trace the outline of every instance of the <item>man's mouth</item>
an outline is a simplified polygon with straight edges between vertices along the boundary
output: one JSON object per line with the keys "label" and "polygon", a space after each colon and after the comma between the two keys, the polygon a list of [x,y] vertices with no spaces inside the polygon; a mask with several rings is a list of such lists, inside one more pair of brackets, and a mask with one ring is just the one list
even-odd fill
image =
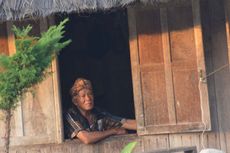
{"label": "man's mouth", "polygon": [[92,102],[87,102],[84,104],[88,105],[92,105]]}

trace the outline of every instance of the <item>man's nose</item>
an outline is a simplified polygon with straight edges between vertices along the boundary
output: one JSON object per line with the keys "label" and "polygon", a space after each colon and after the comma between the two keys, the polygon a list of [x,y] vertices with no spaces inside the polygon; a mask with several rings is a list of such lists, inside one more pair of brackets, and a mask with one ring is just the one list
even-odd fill
{"label": "man's nose", "polygon": [[91,99],[91,98],[87,93],[85,97],[87,100]]}

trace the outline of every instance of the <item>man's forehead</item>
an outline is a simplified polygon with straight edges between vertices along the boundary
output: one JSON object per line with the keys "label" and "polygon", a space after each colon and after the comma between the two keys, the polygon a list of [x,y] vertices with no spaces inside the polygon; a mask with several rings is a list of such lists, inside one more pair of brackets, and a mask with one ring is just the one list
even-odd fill
{"label": "man's forehead", "polygon": [[86,88],[84,88],[78,92],[79,94],[88,93],[92,93],[92,89]]}

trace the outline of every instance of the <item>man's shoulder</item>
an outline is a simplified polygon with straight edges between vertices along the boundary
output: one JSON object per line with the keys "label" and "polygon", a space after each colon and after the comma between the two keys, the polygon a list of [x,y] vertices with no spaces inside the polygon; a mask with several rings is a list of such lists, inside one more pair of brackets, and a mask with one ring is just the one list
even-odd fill
{"label": "man's shoulder", "polygon": [[97,107],[94,108],[94,113],[97,117],[98,119],[105,118],[109,118],[113,120],[120,121],[124,118],[114,115],[113,115],[104,109]]}
{"label": "man's shoulder", "polygon": [[79,116],[79,111],[74,107],[70,107],[64,114],[64,116],[71,116],[74,117],[72,116],[77,117]]}

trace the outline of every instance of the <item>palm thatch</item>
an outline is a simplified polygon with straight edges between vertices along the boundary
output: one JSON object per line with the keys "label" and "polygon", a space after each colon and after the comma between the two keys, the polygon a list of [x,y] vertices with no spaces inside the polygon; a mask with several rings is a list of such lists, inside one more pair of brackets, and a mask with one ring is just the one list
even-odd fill
{"label": "palm thatch", "polygon": [[0,0],[0,21],[11,20],[16,20],[24,18],[30,16],[40,16],[44,17],[57,12],[64,12],[69,13],[74,11],[77,12],[91,12],[101,10],[108,10],[112,8],[123,7],[125,7],[130,4],[140,2],[146,4],[152,4],[167,3],[171,1],[176,1],[174,0]]}

